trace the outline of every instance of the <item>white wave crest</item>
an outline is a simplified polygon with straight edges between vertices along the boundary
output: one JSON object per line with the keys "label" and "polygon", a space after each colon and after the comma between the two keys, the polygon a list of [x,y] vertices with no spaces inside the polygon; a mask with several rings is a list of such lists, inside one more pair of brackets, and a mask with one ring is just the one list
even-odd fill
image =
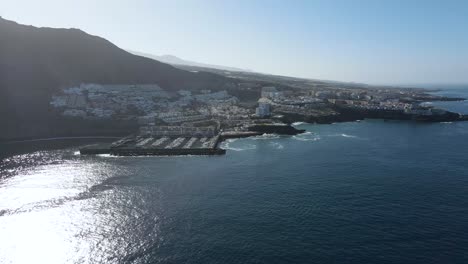
{"label": "white wave crest", "polygon": [[239,151],[243,151],[256,149],[256,146],[252,144],[248,144],[250,145],[247,145],[243,147],[232,147],[230,146],[222,147],[227,150]]}
{"label": "white wave crest", "polygon": [[345,133],[341,134],[342,137],[351,138],[357,138],[357,136],[345,134],[343,134]]}
{"label": "white wave crest", "polygon": [[344,134],[346,133],[342,133],[340,134],[335,134],[327,135],[327,137],[338,137],[353,138],[358,139],[359,137],[354,135]]}
{"label": "white wave crest", "polygon": [[299,126],[307,123],[303,122],[295,122],[291,124],[294,126]]}
{"label": "white wave crest", "polygon": [[320,136],[317,135],[309,131],[298,135],[293,136],[292,138],[296,140],[303,141],[316,141],[320,140]]}
{"label": "white wave crest", "polygon": [[281,144],[277,142],[272,142],[271,145],[272,146],[276,149],[284,149],[284,146]]}
{"label": "white wave crest", "polygon": [[266,134],[265,132],[265,134],[257,136],[249,137],[249,139],[256,140],[275,139],[280,138],[280,136],[276,134]]}
{"label": "white wave crest", "polygon": [[221,143],[220,147],[223,149],[236,151],[240,151],[256,149],[256,145],[252,144],[245,144],[241,146],[237,147],[231,146],[231,142],[232,143],[238,139],[230,139]]}
{"label": "white wave crest", "polygon": [[105,158],[110,157],[114,157],[110,154],[98,154],[95,156],[102,157],[107,157]]}

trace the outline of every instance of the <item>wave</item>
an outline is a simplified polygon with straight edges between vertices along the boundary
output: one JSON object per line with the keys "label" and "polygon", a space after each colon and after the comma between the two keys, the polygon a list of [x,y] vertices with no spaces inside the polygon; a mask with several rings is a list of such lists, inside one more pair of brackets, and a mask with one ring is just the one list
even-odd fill
{"label": "wave", "polygon": [[265,134],[257,136],[249,137],[249,139],[256,140],[274,139],[280,138],[281,137],[277,134],[266,134],[265,132]]}
{"label": "wave", "polygon": [[293,136],[293,139],[301,141],[316,141],[320,140],[320,137],[308,138]]}
{"label": "wave", "polygon": [[277,142],[272,142],[270,145],[274,147],[276,149],[284,149],[284,146],[281,144]]}
{"label": "wave", "polygon": [[338,137],[353,138],[359,138],[358,136],[346,134],[344,133],[340,133],[342,134],[331,134],[326,136],[329,137]]}
{"label": "wave", "polygon": [[320,140],[320,136],[317,135],[309,131],[298,135],[293,136],[292,138],[296,140],[303,141],[316,141]]}
{"label": "wave", "polygon": [[303,122],[295,122],[291,124],[294,126],[299,126],[307,123]]}
{"label": "wave", "polygon": [[224,149],[228,149],[230,148],[230,144],[238,140],[238,138],[234,138],[232,139],[228,139],[222,142],[221,141],[220,147]]}
{"label": "wave", "polygon": [[220,147],[223,149],[236,151],[240,151],[256,149],[256,145],[252,144],[243,144],[245,145],[238,147],[234,147],[230,144],[238,140],[236,139],[229,139],[221,143]]}
{"label": "wave", "polygon": [[357,136],[345,134],[344,133],[340,135],[343,137],[350,138],[359,138]]}
{"label": "wave", "polygon": [[110,154],[98,154],[95,156],[102,157],[115,157]]}
{"label": "wave", "polygon": [[250,144],[243,147],[232,147],[228,145],[221,147],[227,150],[240,151],[251,150],[256,149],[256,145]]}

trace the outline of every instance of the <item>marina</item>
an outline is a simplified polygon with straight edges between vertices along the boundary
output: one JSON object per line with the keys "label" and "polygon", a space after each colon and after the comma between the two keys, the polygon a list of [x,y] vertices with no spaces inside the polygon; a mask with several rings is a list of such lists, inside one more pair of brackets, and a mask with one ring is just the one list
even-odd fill
{"label": "marina", "polygon": [[232,138],[241,138],[261,135],[264,134],[274,134],[293,135],[303,133],[305,130],[299,130],[289,125],[283,124],[264,124],[247,127],[247,130],[239,131],[230,130],[226,131],[219,131],[213,127],[193,127],[171,126],[149,126],[141,127],[139,134],[125,137],[111,143],[101,143],[85,146],[80,149],[80,155],[89,155],[108,154],[116,156],[138,156],[151,155],[160,156],[183,155],[222,155],[226,153],[226,150],[219,147],[219,143],[224,140]]}
{"label": "marina", "polygon": [[80,154],[85,155],[110,154],[116,156],[129,156],[152,155],[160,156],[183,155],[220,155],[225,154],[225,150],[217,147],[221,138],[219,136],[209,137],[186,137],[182,136],[176,137],[129,136],[112,143],[102,143],[85,146],[80,149]]}

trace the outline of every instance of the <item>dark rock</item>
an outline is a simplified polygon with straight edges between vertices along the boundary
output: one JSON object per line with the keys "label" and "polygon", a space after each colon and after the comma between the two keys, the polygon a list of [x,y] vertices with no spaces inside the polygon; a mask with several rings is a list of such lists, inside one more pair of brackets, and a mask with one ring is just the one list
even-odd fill
{"label": "dark rock", "polygon": [[295,135],[306,132],[302,129],[297,129],[289,125],[280,125],[270,124],[266,124],[264,125],[254,125],[249,127],[247,130],[261,133],[272,134],[291,135]]}

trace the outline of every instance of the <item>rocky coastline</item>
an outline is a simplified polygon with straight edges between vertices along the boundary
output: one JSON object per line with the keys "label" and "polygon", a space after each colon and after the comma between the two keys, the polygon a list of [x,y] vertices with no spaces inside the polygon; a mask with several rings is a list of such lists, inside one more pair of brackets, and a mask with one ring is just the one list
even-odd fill
{"label": "rocky coastline", "polygon": [[463,115],[448,111],[442,114],[436,115],[421,115],[409,114],[402,111],[382,110],[358,109],[354,109],[347,107],[335,107],[336,113],[333,114],[317,116],[313,115],[308,115],[296,113],[288,113],[282,114],[281,121],[287,123],[301,122],[321,124],[328,124],[342,122],[350,122],[359,120],[370,119],[397,120],[402,120],[422,122],[447,122],[468,121],[468,115]]}
{"label": "rocky coastline", "polygon": [[305,130],[303,129],[297,129],[294,127],[290,125],[286,124],[264,124],[260,125],[254,125],[249,127],[248,129],[249,131],[256,132],[262,134],[270,134],[289,135],[295,135],[300,134],[305,132]]}

